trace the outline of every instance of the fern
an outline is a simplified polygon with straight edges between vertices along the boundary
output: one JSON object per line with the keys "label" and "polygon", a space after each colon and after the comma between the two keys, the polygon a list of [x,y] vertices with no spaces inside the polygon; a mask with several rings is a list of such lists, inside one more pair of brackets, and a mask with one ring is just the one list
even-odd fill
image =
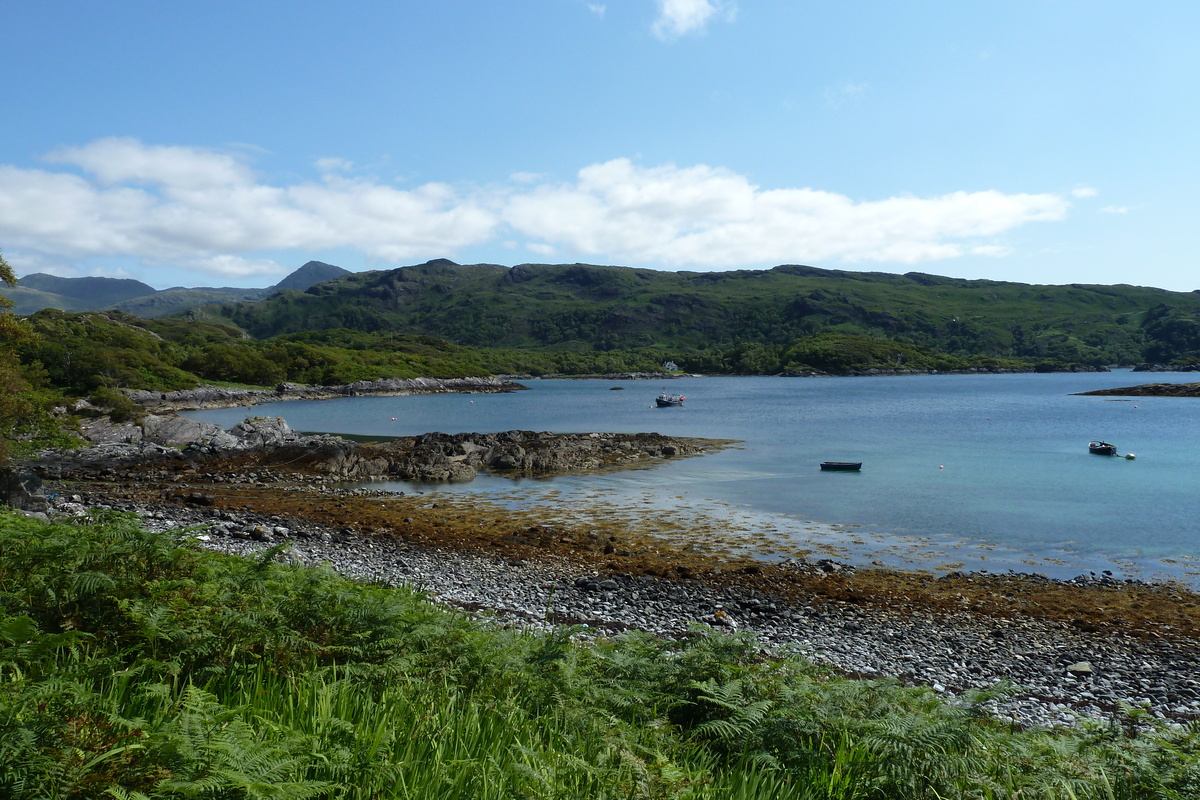
{"label": "fern", "polygon": [[244,720],[239,711],[225,707],[210,694],[194,686],[185,690],[176,720],[158,733],[162,742],[155,747],[165,751],[175,776],[158,784],[160,790],[177,792],[186,797],[199,797],[220,792],[237,791],[250,798],[312,798],[330,787],[326,782],[297,780],[303,774],[310,759],[303,738],[263,725],[257,727]]}
{"label": "fern", "polygon": [[[697,695],[689,704],[699,716],[693,718],[692,732],[696,737],[707,740],[727,752],[740,752],[747,749],[758,736],[758,727],[774,704],[769,700],[751,701],[743,681],[735,680],[722,684],[709,680],[702,682],[693,682],[692,687]],[[701,717],[704,721],[694,721]]]}

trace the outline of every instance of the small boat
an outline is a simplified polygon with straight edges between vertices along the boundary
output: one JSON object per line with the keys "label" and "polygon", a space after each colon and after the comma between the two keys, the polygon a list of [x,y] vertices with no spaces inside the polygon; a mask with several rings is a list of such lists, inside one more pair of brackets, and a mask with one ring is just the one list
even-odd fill
{"label": "small boat", "polygon": [[820,469],[826,471],[860,471],[863,462],[826,461],[820,463]]}
{"label": "small boat", "polygon": [[1102,441],[1093,441],[1089,443],[1089,452],[1093,454],[1109,456],[1114,456],[1118,454],[1116,445]]}
{"label": "small boat", "polygon": [[660,407],[682,406],[685,397],[678,394],[668,394],[665,390],[656,397],[656,405]]}

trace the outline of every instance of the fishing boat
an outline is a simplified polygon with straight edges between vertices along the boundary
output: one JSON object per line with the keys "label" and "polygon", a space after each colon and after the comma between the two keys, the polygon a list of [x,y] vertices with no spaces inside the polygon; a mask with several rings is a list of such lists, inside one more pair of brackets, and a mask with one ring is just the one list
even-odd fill
{"label": "fishing boat", "polygon": [[861,470],[862,462],[825,461],[820,463],[820,469],[826,471],[857,471]]}
{"label": "fishing boat", "polygon": [[685,397],[679,394],[669,394],[664,390],[656,399],[656,405],[660,407],[682,406]]}
{"label": "fishing boat", "polygon": [[1089,443],[1089,452],[1092,454],[1109,456],[1113,456],[1117,455],[1117,448],[1114,444],[1102,441],[1093,441]]}

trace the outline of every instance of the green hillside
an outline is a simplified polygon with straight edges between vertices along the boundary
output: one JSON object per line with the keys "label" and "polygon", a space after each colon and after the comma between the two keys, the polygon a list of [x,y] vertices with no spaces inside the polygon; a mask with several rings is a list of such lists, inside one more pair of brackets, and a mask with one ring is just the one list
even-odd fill
{"label": "green hillside", "polygon": [[48,308],[78,312],[114,309],[145,318],[163,317],[201,305],[245,302],[261,300],[282,289],[304,290],[317,283],[349,274],[345,269],[317,261],[309,261],[272,287],[261,288],[207,287],[174,287],[159,291],[141,281],[100,277],[65,278],[40,273],[24,276],[16,286],[0,285],[0,296],[8,297],[13,303],[15,314],[27,315]]}
{"label": "green hillside", "polygon": [[48,307],[71,311],[80,311],[114,304],[155,292],[153,288],[146,284],[130,279],[116,279],[99,277],[63,278],[51,275],[37,273],[22,277],[16,286],[3,286],[0,293],[13,303],[13,312],[19,314],[29,314]]}
{"label": "green hillside", "polygon": [[526,264],[513,267],[485,264],[465,266],[437,259],[421,265],[347,275],[300,292],[285,291],[258,303],[210,305],[191,314],[234,323],[259,338],[302,331],[341,328],[376,333],[430,334],[462,345],[576,351],[658,347],[694,353],[752,343],[780,346],[819,332],[856,334],[924,347],[959,357],[979,356],[1100,364],[1124,364],[1191,357],[1200,347],[1200,295],[1133,286],[1041,285],[949,278],[917,273],[903,275],[826,270],[801,266],[780,266],[770,270],[701,273],[658,271],[615,266]]}
{"label": "green hillside", "polygon": [[168,316],[198,306],[216,303],[252,302],[269,296],[271,289],[250,289],[219,287],[202,287],[196,288],[175,287],[105,306],[92,305],[81,310],[99,310],[103,308],[111,308],[144,318],[154,318]]}

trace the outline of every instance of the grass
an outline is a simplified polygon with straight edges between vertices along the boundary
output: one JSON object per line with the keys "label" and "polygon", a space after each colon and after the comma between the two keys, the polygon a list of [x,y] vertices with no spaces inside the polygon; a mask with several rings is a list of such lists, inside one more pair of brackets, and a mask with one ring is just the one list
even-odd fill
{"label": "grass", "polygon": [[1200,794],[1200,729],[1117,726],[1068,731],[1015,730],[980,714],[985,694],[947,703],[926,689],[839,678],[801,660],[765,653],[748,638],[699,628],[675,641],[637,633],[586,643],[569,627],[547,634],[501,629],[433,605],[416,592],[346,581],[329,571],[277,564],[274,552],[252,561],[201,551],[175,535],[145,531],[132,517],[110,514],[79,522],[44,523],[3,511],[0,515],[0,796],[16,798],[837,798],[1183,798]]}

